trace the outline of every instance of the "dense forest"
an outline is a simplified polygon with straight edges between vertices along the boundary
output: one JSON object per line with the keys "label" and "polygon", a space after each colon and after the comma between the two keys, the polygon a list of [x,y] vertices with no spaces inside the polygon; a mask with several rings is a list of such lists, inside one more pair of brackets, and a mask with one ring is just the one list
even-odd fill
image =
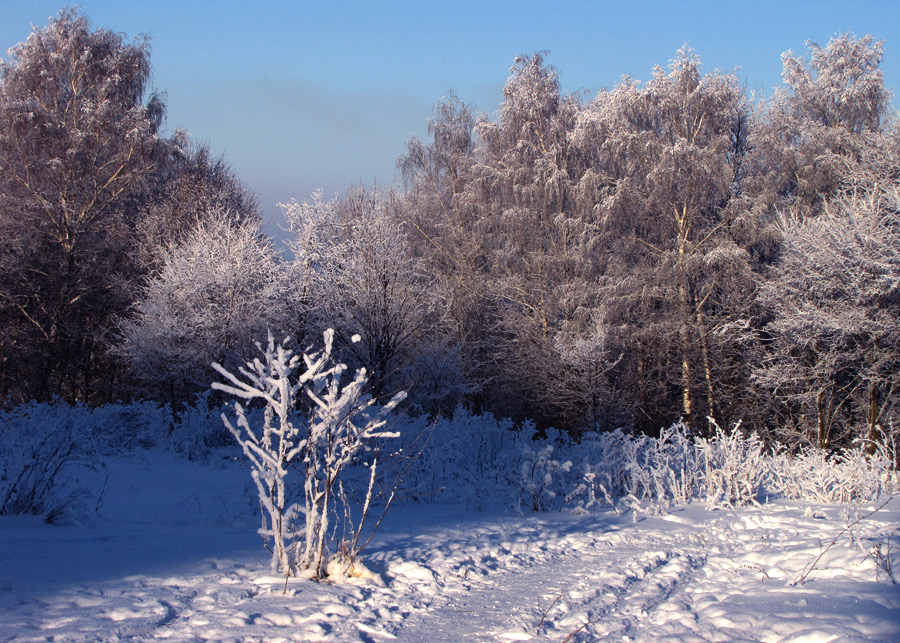
{"label": "dense forest", "polygon": [[327,202],[319,193],[284,206],[291,252],[282,252],[261,231],[261,211],[252,191],[227,164],[181,131],[166,133],[164,97],[151,92],[149,43],[92,27],[78,11],[66,10],[15,48],[0,70],[0,404],[8,408],[32,400],[100,405],[125,399],[152,399],[179,409],[210,389],[215,361],[232,370],[251,357],[270,332],[305,348],[333,327],[335,350],[352,365],[365,367],[376,399],[407,389],[409,411],[438,415],[463,407],[571,432],[624,427],[651,434],[681,418],[696,435],[739,421],[774,441],[829,449],[888,436],[900,395],[900,132],[879,67],[884,42],[844,34],[801,55],[783,53],[783,84],[769,100],[754,100],[733,73],[704,72],[697,54],[685,46],[643,83],[629,78],[593,97],[565,93],[545,54],[518,57],[510,71],[496,119],[481,114],[450,91],[435,104],[428,140],[411,139],[397,162],[403,182],[394,186],[350,186],[343,196]]}

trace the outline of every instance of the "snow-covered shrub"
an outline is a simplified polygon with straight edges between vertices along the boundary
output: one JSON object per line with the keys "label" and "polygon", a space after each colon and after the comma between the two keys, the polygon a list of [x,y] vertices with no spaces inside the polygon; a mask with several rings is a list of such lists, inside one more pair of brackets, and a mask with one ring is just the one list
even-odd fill
{"label": "snow-covered shrub", "polygon": [[526,447],[521,451],[522,462],[518,502],[519,508],[524,507],[532,511],[546,511],[557,494],[553,489],[554,475],[558,472],[568,472],[572,466],[572,461],[561,462],[552,458],[554,448],[552,444],[546,444],[540,447]]}
{"label": "snow-covered shrub", "polygon": [[699,500],[713,508],[741,506],[774,497],[822,502],[850,502],[876,499],[880,493],[900,491],[900,478],[892,465],[896,453],[887,446],[877,446],[872,456],[869,445],[831,454],[815,448],[795,454],[772,446],[767,447],[758,435],[741,430],[740,424],[729,430],[714,425],[710,438],[696,436],[681,422],[661,430],[658,438],[619,431],[583,434],[578,442],[551,429],[541,438],[534,435],[534,426],[527,423],[517,430],[509,420],[497,420],[492,415],[477,416],[459,408],[452,418],[440,418],[430,423],[420,418],[406,418],[400,425],[405,445],[418,439],[418,459],[407,480],[406,496],[421,501],[463,502],[476,510],[512,498],[513,506],[542,510],[561,505],[579,512],[606,506],[618,511],[627,508],[662,514],[671,506]]}
{"label": "snow-covered shrub", "polygon": [[43,516],[47,522],[54,522],[67,515],[77,514],[85,511],[88,494],[78,481],[78,469],[94,465],[90,436],[81,420],[86,413],[84,408],[64,405],[30,403],[18,407],[11,411],[0,411],[0,515],[29,514]]}
{"label": "snow-covered shrub", "polygon": [[576,468],[581,477],[566,490],[566,504],[582,510],[595,506],[600,498],[606,504],[615,504],[617,499],[629,506],[662,513],[672,504],[687,503],[698,494],[702,477],[700,453],[684,424],[678,423],[660,432],[659,439],[641,435],[631,435],[619,429],[611,432],[586,434],[578,445],[570,446],[573,460],[581,462]]}
{"label": "snow-covered shrub", "polygon": [[831,454],[816,448],[808,448],[793,456],[781,452],[770,459],[773,478],[772,487],[788,499],[798,499],[828,503],[838,502],[843,503],[875,500],[882,493],[897,493],[900,489],[900,476],[894,466],[894,453],[891,445],[877,445],[874,454],[870,454],[867,445],[860,445]]}
{"label": "snow-covered shrub", "polygon": [[846,501],[862,498],[874,499],[880,493],[897,487],[897,476],[891,466],[892,456],[888,449],[880,448],[873,457],[863,447],[827,456],[820,450],[805,451],[795,456],[777,449],[768,449],[757,435],[743,433],[738,426],[728,432],[715,425],[711,438],[694,437],[685,426],[677,424],[661,431],[658,438],[628,434],[622,431],[585,434],[578,445],[569,446],[559,443],[555,452],[560,460],[568,458],[577,463],[572,469],[576,474],[574,479],[560,477],[560,484],[569,485],[552,490],[565,495],[565,504],[577,510],[586,510],[599,505],[613,505],[617,502],[646,511],[663,512],[671,505],[704,500],[712,507],[729,507],[757,502],[767,496],[780,495],[785,497],[828,502]]}
{"label": "snow-covered shrub", "polygon": [[[714,435],[708,439],[697,437],[694,444],[702,453],[703,465],[702,470],[705,481],[705,497],[711,507],[728,506],[738,506],[758,502],[771,477],[770,472],[771,465],[765,454],[765,446],[757,434],[743,435],[738,424],[729,434],[713,422]],[[689,498],[678,502],[687,502]]]}
{"label": "snow-covered shrub", "polygon": [[172,421],[171,411],[168,406],[149,401],[138,401],[125,404],[111,404],[91,409],[84,407],[71,407],[78,421],[84,424],[85,435],[90,435],[99,450],[106,453],[119,453],[156,447],[165,447]]}
{"label": "snow-covered shrub", "polygon": [[168,404],[145,401],[108,405],[89,410],[84,408],[85,416],[82,420],[97,443],[98,448],[108,453],[119,453],[142,449],[158,448],[195,460],[207,457],[212,449],[234,446],[233,438],[221,421],[223,407],[211,405],[208,392],[197,396],[192,404],[185,403],[179,412],[174,412]]}
{"label": "snow-covered shrub", "polygon": [[622,459],[625,472],[616,472],[624,481],[624,496],[634,502],[650,504],[662,511],[671,504],[687,502],[696,494],[698,471],[697,454],[692,444],[688,428],[679,422],[667,429],[663,429],[657,439],[646,436],[633,436],[618,444],[625,447]]}
{"label": "snow-covered shrub", "polygon": [[621,429],[606,433],[588,433],[582,436],[580,447],[580,463],[577,469],[580,474],[579,480],[567,493],[566,504],[584,509],[593,508],[600,497],[612,503],[612,498],[624,497],[627,484],[627,471],[622,457],[627,447],[632,445],[633,438],[621,430]]}
{"label": "snow-covered shrub", "polygon": [[[340,476],[344,468],[369,441],[391,435],[377,432],[385,423],[385,417],[406,395],[401,392],[382,407],[375,407],[373,399],[362,392],[367,382],[365,369],[358,370],[352,382],[342,385],[340,379],[347,366],[332,362],[333,332],[325,331],[323,351],[302,354],[302,359],[284,344],[276,345],[270,334],[262,359],[257,358],[238,369],[241,379],[218,364],[212,365],[229,383],[213,383],[214,388],[248,401],[261,400],[266,404],[262,424],[251,423],[243,406],[235,401],[235,423],[223,414],[224,423],[243,449],[253,468],[252,473],[264,512],[261,534],[273,543],[273,568],[288,576],[303,569],[316,578],[324,577],[328,560],[329,520],[338,499]],[[289,469],[296,466],[301,470],[304,486],[304,504],[292,503],[288,477]],[[301,390],[313,401],[305,422],[294,413]],[[293,524],[302,514],[305,526],[300,530]]]}
{"label": "snow-covered shrub", "polygon": [[421,502],[460,502],[472,509],[483,510],[499,498],[508,498],[519,477],[518,449],[515,442],[520,438],[509,419],[497,420],[492,414],[474,415],[459,406],[451,418],[440,417],[429,423],[421,419],[408,420],[398,426],[403,443],[417,444],[417,461],[409,473],[405,485],[405,495]]}
{"label": "snow-covered shrub", "polygon": [[68,407],[73,421],[99,452],[111,455],[142,449],[160,449],[176,453],[191,459],[199,459],[208,456],[211,449],[234,445],[232,436],[223,425],[221,419],[222,408],[210,406],[208,394],[200,394],[193,404],[185,404],[179,413],[175,413],[168,405],[150,401],[138,401],[125,404],[110,404],[92,409],[84,406]]}
{"label": "snow-covered shrub", "polygon": [[794,455],[776,447],[768,449],[756,434],[746,434],[737,426],[729,432],[715,425],[710,438],[692,436],[687,428],[679,423],[661,431],[659,438],[628,434],[622,431],[586,435],[573,451],[559,450],[560,458],[569,457],[578,463],[579,479],[563,490],[568,505],[584,510],[596,506],[601,499],[607,504],[622,500],[627,506],[662,512],[672,505],[704,500],[712,507],[729,507],[757,502],[768,495],[819,502],[851,502],[876,499],[880,494],[900,491],[900,478],[893,467],[894,453],[888,446],[878,445],[872,455],[866,445],[830,454],[820,449],[808,449]]}
{"label": "snow-covered shrub", "polygon": [[210,406],[208,392],[198,396],[193,404],[185,404],[183,409],[174,422],[168,437],[168,445],[169,449],[186,457],[191,460],[197,460],[207,457],[212,449],[233,446],[234,442],[231,434],[224,425],[221,419],[223,408]]}

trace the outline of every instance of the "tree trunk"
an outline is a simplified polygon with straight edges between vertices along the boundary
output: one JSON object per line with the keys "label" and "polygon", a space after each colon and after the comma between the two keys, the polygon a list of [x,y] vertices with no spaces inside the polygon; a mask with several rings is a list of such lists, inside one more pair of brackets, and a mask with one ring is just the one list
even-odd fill
{"label": "tree trunk", "polygon": [[679,290],[681,309],[681,325],[680,332],[682,359],[681,379],[682,395],[682,407],[683,420],[693,432],[692,409],[692,392],[691,387],[692,377],[690,359],[690,343],[688,294],[686,286],[680,284]]}
{"label": "tree trunk", "polygon": [[708,334],[701,309],[698,307],[696,311],[696,319],[701,341],[701,348],[707,392],[708,404],[708,416],[715,422],[715,392],[712,379],[711,364],[709,355]]}
{"label": "tree trunk", "polygon": [[691,320],[689,295],[685,263],[688,228],[688,209],[686,204],[679,213],[676,208],[676,219],[679,238],[677,276],[679,280],[679,299],[681,317],[680,340],[681,338],[682,365],[681,384],[682,388],[683,420],[693,433],[692,402],[692,377],[690,359],[690,326]]}
{"label": "tree trunk", "polygon": [[877,385],[874,382],[870,384],[868,395],[867,422],[868,428],[866,449],[869,455],[874,455],[877,450],[878,445],[882,442],[884,436],[878,424],[878,420],[880,415],[880,397]]}
{"label": "tree trunk", "polygon": [[823,450],[827,450],[829,446],[829,430],[828,425],[826,391],[828,390],[824,388],[818,392],[816,400],[817,404],[817,443],[819,448]]}

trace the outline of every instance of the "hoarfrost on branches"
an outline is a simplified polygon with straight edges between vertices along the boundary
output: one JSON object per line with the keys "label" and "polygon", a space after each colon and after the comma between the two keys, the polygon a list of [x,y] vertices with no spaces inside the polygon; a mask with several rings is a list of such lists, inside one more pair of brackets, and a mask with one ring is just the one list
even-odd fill
{"label": "hoarfrost on branches", "polygon": [[[387,416],[406,396],[400,392],[383,406],[375,407],[373,398],[363,392],[368,380],[364,369],[357,370],[351,382],[341,385],[341,377],[348,367],[332,362],[333,330],[324,332],[324,349],[297,356],[284,342],[276,345],[271,335],[261,358],[256,358],[238,369],[239,377],[217,363],[212,366],[227,381],[214,383],[213,388],[248,401],[259,399],[266,403],[262,426],[252,426],[241,403],[234,402],[235,422],[223,414],[223,421],[242,447],[253,468],[252,474],[265,515],[260,533],[273,543],[273,569],[289,576],[304,570],[317,579],[327,575],[331,553],[328,549],[330,518],[339,495],[340,476],[345,466],[373,439],[395,437],[393,433],[381,431]],[[303,479],[304,504],[290,503],[289,473],[292,467],[300,468]],[[294,413],[301,390],[312,403],[305,422]],[[302,530],[295,523],[301,515],[304,523]],[[355,558],[359,549],[350,548],[349,555]]]}
{"label": "hoarfrost on branches", "polygon": [[208,214],[181,243],[171,244],[163,254],[161,269],[150,281],[132,317],[122,323],[123,344],[120,349],[132,365],[133,371],[173,404],[206,387],[212,375],[209,364],[215,361],[233,369],[253,347],[253,338],[265,334],[268,327],[282,333],[289,333],[295,321],[290,269],[277,256],[270,241],[262,237],[255,223],[236,224],[230,213],[222,210]]}

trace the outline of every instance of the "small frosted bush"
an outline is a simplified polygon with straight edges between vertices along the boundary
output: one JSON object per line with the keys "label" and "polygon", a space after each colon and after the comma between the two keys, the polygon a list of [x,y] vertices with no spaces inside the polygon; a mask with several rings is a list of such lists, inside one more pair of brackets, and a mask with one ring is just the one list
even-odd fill
{"label": "small frosted bush", "polygon": [[405,495],[421,502],[461,502],[471,509],[483,510],[494,500],[509,497],[514,482],[518,477],[518,449],[515,442],[519,438],[510,420],[497,420],[492,414],[474,415],[462,408],[457,408],[452,418],[439,418],[427,424],[421,419],[410,420],[398,425],[402,442],[415,445],[417,455],[405,483]]}
{"label": "small frosted bush", "polygon": [[552,458],[554,448],[552,444],[546,444],[538,448],[525,447],[520,454],[524,459],[521,466],[520,491],[518,501],[519,508],[524,507],[532,511],[547,511],[557,494],[553,487],[555,473],[569,471],[573,465],[571,461],[561,462]]}
{"label": "small frosted bush", "polygon": [[174,422],[167,441],[170,449],[192,460],[200,460],[209,456],[213,449],[234,447],[234,438],[224,425],[220,417],[225,407],[209,406],[209,393],[197,397],[193,404],[185,405],[181,413]]}
{"label": "small frosted bush", "polygon": [[[708,438],[693,436],[683,424],[678,423],[661,431],[658,438],[628,434],[622,431],[586,434],[579,445],[566,445],[563,441],[554,453],[560,461],[570,459],[578,464],[571,469],[577,473],[574,479],[561,475],[548,480],[542,493],[563,495],[569,507],[583,511],[599,506],[622,506],[656,513],[665,512],[669,506],[703,500],[712,508],[740,506],[757,503],[768,497],[780,497],[818,502],[856,502],[876,499],[879,495],[900,491],[900,479],[894,466],[895,454],[890,446],[878,445],[874,453],[865,445],[831,454],[813,448],[793,456],[782,449],[768,448],[756,434],[743,432],[738,425],[728,432],[713,423],[713,435]],[[535,458],[526,456],[519,466],[528,467]],[[535,443],[535,453],[545,447]]]}
{"label": "small frosted bush", "polygon": [[31,403],[17,408],[10,412],[0,411],[0,515],[28,514],[42,516],[48,522],[55,522],[67,516],[76,516],[85,512],[89,495],[78,479],[79,471],[94,464],[91,436],[83,419],[89,416],[84,408],[61,405]]}
{"label": "small frosted bush", "polygon": [[138,401],[125,404],[111,404],[91,409],[83,407],[73,407],[73,412],[77,412],[79,422],[84,423],[84,433],[89,434],[99,450],[108,454],[113,454],[166,446],[172,419],[171,411],[167,406],[148,401]]}
{"label": "small frosted bush", "polygon": [[[349,382],[340,382],[347,366],[332,360],[333,330],[324,332],[324,349],[298,355],[283,342],[277,345],[270,333],[267,347],[257,344],[262,356],[249,361],[234,374],[215,362],[212,367],[227,381],[212,383],[214,388],[249,403],[262,401],[265,405],[261,423],[255,420],[239,401],[234,403],[234,416],[221,415],[224,424],[240,445],[251,466],[251,473],[264,514],[260,533],[272,547],[272,567],[287,577],[303,571],[318,579],[331,574],[331,561],[345,568],[356,566],[362,525],[370,504],[377,467],[377,457],[372,460],[370,483],[362,514],[353,536],[341,543],[338,554],[334,556],[327,546],[333,534],[331,521],[345,495],[343,491],[344,470],[358,454],[380,439],[397,437],[395,433],[383,431],[387,416],[407,395],[400,392],[382,406],[376,406],[372,396],[363,392],[367,385],[366,369],[359,369]],[[303,486],[304,504],[292,502],[292,481],[288,474],[295,468],[300,470]],[[295,415],[300,393],[311,402],[305,423]]]}
{"label": "small frosted bush", "polygon": [[773,488],[772,458],[766,456],[764,443],[756,434],[744,435],[739,428],[739,423],[730,433],[725,431],[713,422],[714,435],[709,439],[695,438],[695,446],[702,453],[703,466],[699,469],[703,473],[705,498],[711,507],[725,506],[730,507],[756,503],[764,494],[766,488]]}

